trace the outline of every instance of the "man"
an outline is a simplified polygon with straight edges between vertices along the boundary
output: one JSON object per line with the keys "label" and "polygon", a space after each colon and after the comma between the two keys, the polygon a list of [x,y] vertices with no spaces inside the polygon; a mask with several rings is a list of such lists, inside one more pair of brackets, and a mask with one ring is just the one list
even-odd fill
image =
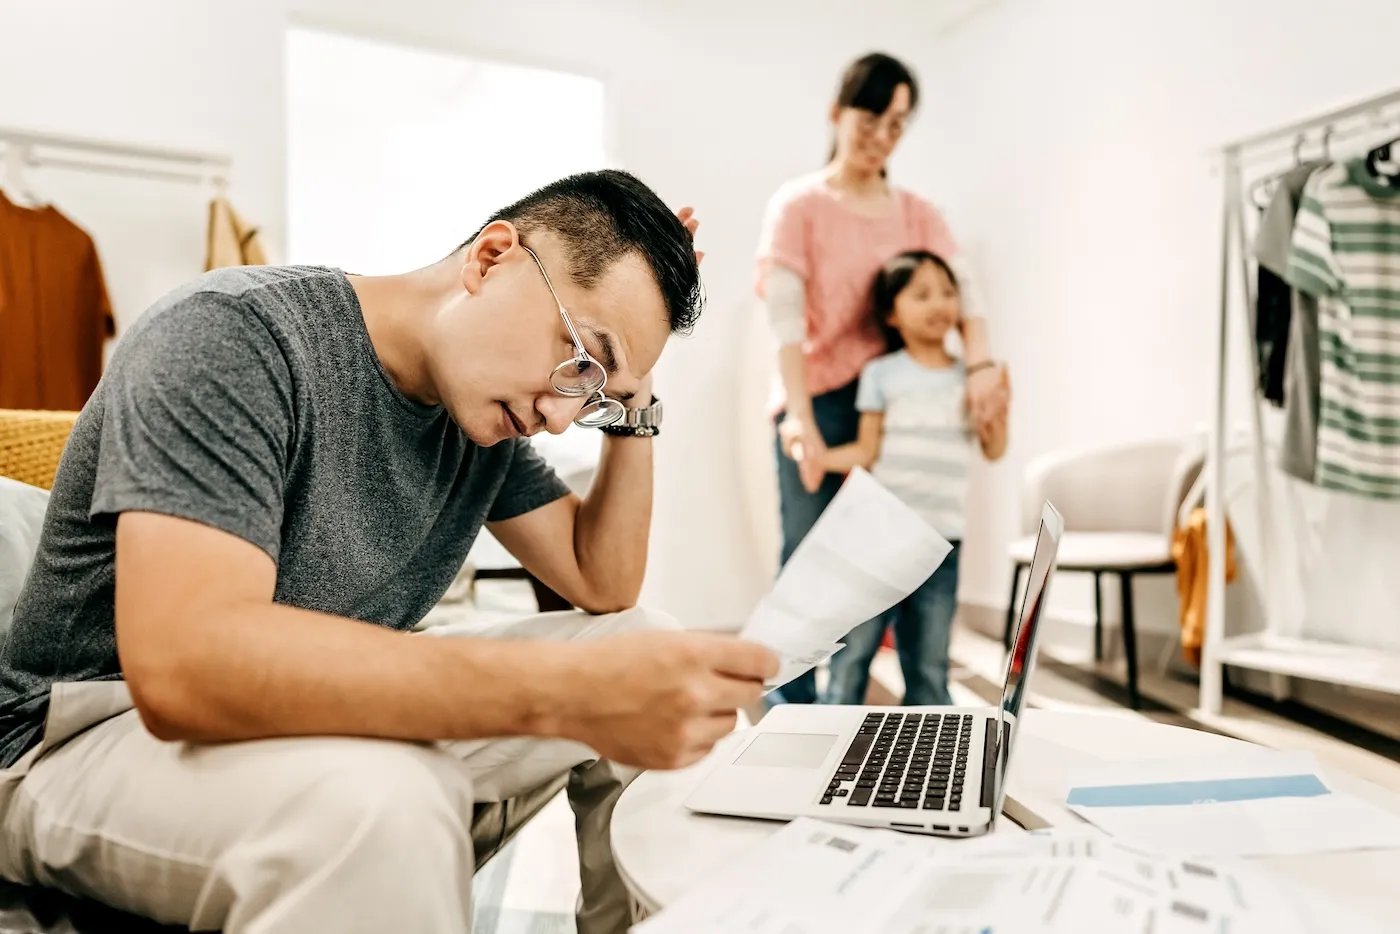
{"label": "man", "polygon": [[[652,494],[652,441],[661,417],[649,376],[669,334],[695,322],[701,296],[690,211],[678,217],[632,175],[607,171],[566,178],[505,209],[447,260],[401,276],[369,279],[320,268],[248,268],[211,273],[167,297],[127,332],[65,450],[36,557],[0,659],[0,877],[82,893],[163,921],[236,932],[466,931],[472,868],[564,783],[577,816],[583,882],[580,931],[620,931],[628,917],[607,841],[610,812],[633,767],[679,767],[702,758],[778,667],[769,651],[731,638],[657,630],[634,604],[643,579]],[[445,591],[484,522],[529,571],[578,607],[608,616],[557,615],[529,620],[493,639],[405,635]],[[594,487],[580,501],[532,451],[524,435],[562,431],[577,419],[609,431]]]}

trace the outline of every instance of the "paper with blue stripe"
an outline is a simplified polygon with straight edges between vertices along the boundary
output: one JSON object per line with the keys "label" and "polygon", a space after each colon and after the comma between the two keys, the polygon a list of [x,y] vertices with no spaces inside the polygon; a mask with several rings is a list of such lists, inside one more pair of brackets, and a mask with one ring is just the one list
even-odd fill
{"label": "paper with blue stripe", "polygon": [[1079,807],[1124,807],[1181,806],[1289,797],[1298,798],[1329,794],[1329,790],[1316,774],[1287,775],[1225,779],[1079,787],[1071,790],[1067,804]]}
{"label": "paper with blue stripe", "polygon": [[1330,786],[1323,778],[1314,757],[1307,753],[1277,751],[1241,743],[1223,743],[1219,754],[1205,757],[1089,762],[1069,776],[1066,803],[1073,812],[1123,842],[1162,852],[1194,857],[1298,854],[1358,849],[1400,847],[1400,798],[1392,812]]}

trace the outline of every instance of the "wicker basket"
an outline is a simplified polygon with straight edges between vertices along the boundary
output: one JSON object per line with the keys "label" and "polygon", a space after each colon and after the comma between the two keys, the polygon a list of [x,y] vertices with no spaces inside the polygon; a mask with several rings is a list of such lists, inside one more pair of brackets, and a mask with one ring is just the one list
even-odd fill
{"label": "wicker basket", "polygon": [[77,418],[77,412],[13,410],[0,409],[0,475],[46,489],[51,489],[65,444]]}

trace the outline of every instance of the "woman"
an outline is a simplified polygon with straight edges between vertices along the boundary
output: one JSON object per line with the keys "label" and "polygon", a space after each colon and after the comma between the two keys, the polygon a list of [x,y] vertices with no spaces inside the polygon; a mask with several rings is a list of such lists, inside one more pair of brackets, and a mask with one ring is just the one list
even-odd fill
{"label": "woman", "polygon": [[[782,535],[781,561],[785,563],[838,490],[843,478],[823,470],[826,448],[856,441],[859,417],[855,404],[857,378],[866,363],[885,352],[885,341],[869,313],[869,292],[876,273],[889,258],[907,250],[926,249],[947,260],[963,284],[963,318],[959,326],[964,347],[969,405],[979,425],[1002,415],[1007,399],[988,351],[986,331],[965,264],[942,216],[925,199],[889,184],[886,166],[918,103],[918,85],[909,68],[888,55],[872,53],[854,62],[844,74],[831,114],[835,140],[829,163],[823,170],[786,182],[769,202],[758,253],[758,296],[764,300],[778,342],[781,391],[775,402],[776,417]],[[815,673],[809,671],[769,696],[773,702],[813,703],[816,699]],[[782,438],[800,441],[801,461],[789,458]]]}

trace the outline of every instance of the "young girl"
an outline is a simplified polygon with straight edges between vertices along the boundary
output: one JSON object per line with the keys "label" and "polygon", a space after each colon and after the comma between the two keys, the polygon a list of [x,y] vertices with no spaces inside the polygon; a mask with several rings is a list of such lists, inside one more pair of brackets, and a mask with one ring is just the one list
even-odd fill
{"label": "young girl", "polygon": [[[969,414],[966,388],[967,366],[945,350],[945,337],[960,324],[962,310],[957,280],[947,263],[932,251],[917,250],[900,253],[885,264],[875,278],[872,311],[892,351],[866,364],[861,373],[855,404],[860,414],[857,442],[827,449],[821,461],[828,471],[842,474],[860,465],[930,523],[954,548],[927,582],[893,608],[854,629],[831,662],[830,681],[822,702],[838,704],[864,704],[871,661],[891,625],[905,682],[905,705],[952,704],[948,688],[948,650],[956,603],[960,545],[964,529],[965,496],[974,440],[988,460],[999,460],[1008,445],[1005,407],[998,418],[976,424]],[[997,367],[1002,392],[1009,392],[1005,368]]]}

